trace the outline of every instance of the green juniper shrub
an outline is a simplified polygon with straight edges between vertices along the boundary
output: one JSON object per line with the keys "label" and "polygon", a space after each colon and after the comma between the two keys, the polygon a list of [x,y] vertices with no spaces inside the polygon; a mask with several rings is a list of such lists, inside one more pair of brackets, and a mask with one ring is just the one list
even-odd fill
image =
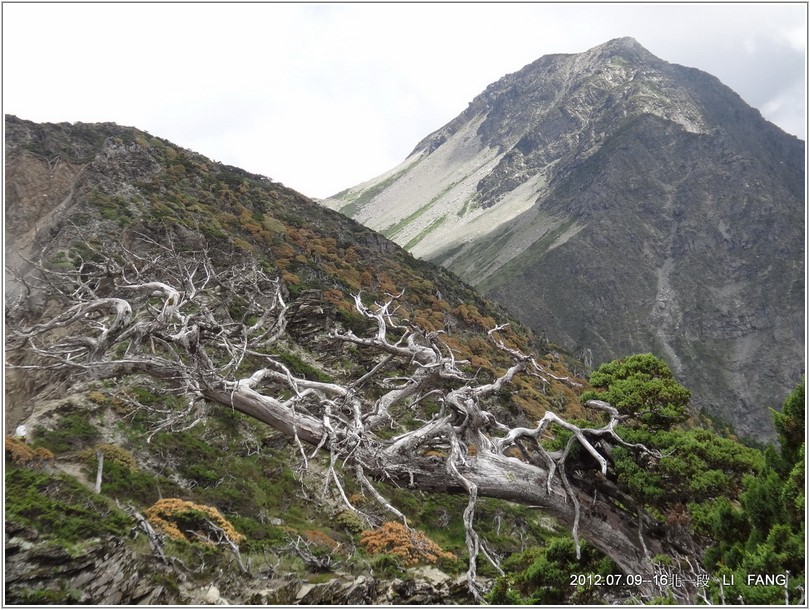
{"label": "green juniper shrub", "polygon": [[[586,542],[582,541],[580,559],[577,558],[575,544],[571,536],[551,537],[540,547],[533,547],[511,556],[504,561],[502,567],[507,574],[498,578],[487,599],[491,604],[585,604],[598,602],[607,589],[618,590],[616,586],[607,587],[599,583],[598,577],[621,573],[612,561]],[[572,575],[583,575],[582,582],[572,583]]]}
{"label": "green juniper shrub", "polygon": [[78,604],[81,598],[81,592],[75,589],[67,588],[65,583],[60,583],[60,588],[56,589],[38,589],[30,588],[19,591],[13,593],[14,599],[7,600],[11,603],[19,603],[25,605],[73,605]]}
{"label": "green juniper shrub", "polygon": [[[582,401],[594,398],[608,401],[630,418],[616,429],[626,441],[643,444],[660,452],[661,456],[654,458],[639,450],[623,446],[614,446],[611,457],[618,482],[645,508],[671,525],[687,526],[710,541],[703,558],[703,565],[713,577],[706,593],[713,602],[743,599],[745,603],[766,604],[785,603],[785,587],[780,585],[749,586],[745,581],[748,574],[789,574],[788,595],[794,602],[801,596],[796,586],[803,585],[805,565],[804,381],[787,398],[781,411],[773,414],[780,446],[747,446],[732,436],[725,437],[713,431],[685,426],[689,391],[679,386],[664,363],[648,353],[604,364],[590,378],[595,390],[582,394]],[[723,574],[736,583],[721,592],[717,583]]]}
{"label": "green juniper shrub", "polygon": [[131,518],[117,508],[105,496],[95,494],[73,478],[66,475],[54,475],[29,469],[7,465],[5,478],[6,492],[6,519],[35,529],[42,534],[62,543],[78,543],[88,539],[110,535],[124,536],[133,525]]}
{"label": "green juniper shrub", "polygon": [[687,405],[692,393],[676,381],[670,369],[666,363],[651,353],[633,355],[623,359],[611,361],[600,366],[590,377],[590,383],[596,390],[585,392],[582,396],[583,402],[593,398],[611,403],[621,414],[630,416],[629,425],[654,430],[668,429],[686,420],[687,416]]}
{"label": "green juniper shrub", "polygon": [[87,420],[86,415],[78,414],[62,415],[52,428],[37,427],[33,434],[35,446],[42,446],[56,453],[62,453],[83,448],[94,443],[100,436],[99,430]]}

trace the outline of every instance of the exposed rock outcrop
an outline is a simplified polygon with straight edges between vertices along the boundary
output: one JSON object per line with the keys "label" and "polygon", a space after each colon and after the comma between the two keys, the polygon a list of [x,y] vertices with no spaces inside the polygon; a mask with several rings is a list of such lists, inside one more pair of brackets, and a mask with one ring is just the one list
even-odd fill
{"label": "exposed rock outcrop", "polygon": [[36,532],[6,524],[6,602],[12,604],[45,603],[95,605],[178,605],[412,605],[473,604],[464,576],[453,578],[435,569],[415,569],[405,578],[376,578],[372,576],[337,573],[326,581],[310,583],[292,574],[255,574],[245,577],[235,572],[226,572],[215,582],[206,581],[213,575],[188,574],[176,565],[163,564],[150,555],[139,554],[125,541],[116,538],[88,540],[73,554],[57,543],[41,540]]}

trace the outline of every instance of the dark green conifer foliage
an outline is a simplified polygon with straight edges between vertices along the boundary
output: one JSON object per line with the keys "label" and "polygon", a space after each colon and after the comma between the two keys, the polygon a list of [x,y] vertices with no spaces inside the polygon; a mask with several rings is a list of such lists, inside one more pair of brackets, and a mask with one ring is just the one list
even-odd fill
{"label": "dark green conifer foliage", "polygon": [[685,420],[687,416],[686,408],[691,395],[690,391],[676,381],[669,367],[664,361],[650,353],[631,355],[630,357],[602,364],[591,376],[590,383],[597,391],[583,393],[583,401],[593,398],[609,402],[623,414],[631,417],[631,425],[642,426],[651,430],[666,429]]}
{"label": "dark green conifer foliage", "polygon": [[[797,586],[804,585],[805,561],[804,535],[805,483],[804,453],[805,424],[804,379],[786,399],[781,412],[773,411],[780,446],[754,450],[731,437],[724,437],[712,431],[681,426],[686,420],[689,391],[678,384],[666,364],[650,354],[641,354],[604,364],[592,376],[590,381],[595,390],[583,394],[583,400],[594,398],[610,402],[629,417],[621,434],[628,441],[639,442],[659,450],[664,456],[659,460],[649,460],[646,456],[625,447],[615,447],[612,454],[618,480],[638,502],[670,522],[687,523],[695,532],[712,540],[703,558],[704,565],[714,577],[734,574],[736,585],[723,591],[726,599],[743,599],[746,603],[763,604],[785,603],[785,586],[749,586],[744,583],[748,574],[791,574],[786,592],[794,604],[800,596]],[[713,602],[721,601],[717,579],[711,581],[708,593]],[[684,519],[681,512],[684,501],[688,518]]]}
{"label": "dark green conifer foliage", "polygon": [[781,448],[782,456],[786,466],[790,467],[798,462],[800,453],[804,444],[806,430],[805,425],[805,404],[804,387],[805,383],[803,379],[793,392],[786,399],[781,412],[773,412],[774,422]]}
{"label": "dark green conifer foliage", "polygon": [[[762,586],[748,586],[745,581],[748,574],[789,575],[787,591],[791,603],[795,603],[802,597],[797,587],[805,586],[805,541],[804,386],[803,380],[786,400],[781,413],[774,411],[774,419],[781,447],[779,451],[771,445],[763,451],[763,459],[758,471],[745,477],[742,489],[737,499],[742,508],[737,509],[726,503],[708,503],[693,513],[696,529],[711,536],[716,543],[705,551],[704,563],[706,568],[718,575],[734,575],[735,587],[727,587],[724,593],[727,599],[742,599],[748,604],[785,604],[785,587],[780,585]],[[714,600],[719,601],[719,586],[715,582],[710,588]]]}

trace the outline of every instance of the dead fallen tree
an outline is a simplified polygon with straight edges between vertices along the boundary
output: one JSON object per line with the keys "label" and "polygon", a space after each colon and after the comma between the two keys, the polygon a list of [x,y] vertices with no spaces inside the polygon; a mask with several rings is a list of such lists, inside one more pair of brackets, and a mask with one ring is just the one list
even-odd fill
{"label": "dead fallen tree", "polygon": [[[652,575],[656,568],[651,557],[661,553],[678,554],[681,550],[660,534],[659,525],[607,478],[609,446],[625,443],[615,429],[623,417],[609,404],[595,400],[586,404],[608,422],[594,427],[577,426],[549,410],[534,428],[508,426],[483,406],[518,374],[530,374],[548,382],[554,376],[532,357],[508,346],[501,337],[503,327],[493,328],[488,335],[495,346],[509,356],[512,365],[495,380],[483,384],[467,376],[439,332],[429,332],[396,315],[397,295],[382,303],[366,304],[358,293],[354,306],[376,329],[366,337],[334,329],[327,339],[378,354],[378,364],[352,383],[318,382],[295,375],[267,349],[285,334],[288,307],[283,284],[248,259],[217,271],[207,251],[177,252],[174,246],[140,235],[138,252],[119,247],[114,258],[97,249],[73,271],[51,271],[38,263],[39,280],[28,288],[44,292],[62,304],[61,311],[45,320],[32,320],[21,302],[7,311],[9,365],[21,370],[52,370],[95,380],[137,374],[162,380],[170,391],[188,396],[188,409],[166,415],[157,428],[170,430],[192,426],[204,416],[201,406],[206,400],[233,409],[267,424],[293,438],[304,465],[319,451],[329,455],[325,484],[335,488],[348,508],[371,523],[371,517],[352,504],[344,491],[342,473],[351,472],[367,493],[407,526],[407,518],[378,491],[373,481],[392,481],[404,487],[426,491],[467,494],[469,500],[463,516],[469,553],[468,583],[476,599],[482,600],[475,562],[480,555],[501,570],[476,533],[475,513],[478,497],[492,497],[537,507],[570,527],[578,548],[582,537],[607,554],[627,574]],[[391,424],[395,407],[416,404],[427,396],[441,405],[439,411],[419,427],[385,440],[379,430]],[[586,476],[568,471],[573,447],[583,447],[593,466]],[[562,450],[547,452],[540,439],[563,429],[571,436]],[[379,379],[382,369],[393,362],[409,373],[394,379]],[[384,389],[379,397],[371,401],[361,389],[373,379]],[[640,591],[645,597],[657,593],[651,583],[642,583]],[[509,457],[510,448],[518,448],[526,460]],[[635,449],[655,457],[655,450],[634,444]],[[244,362],[260,363],[244,375]]]}

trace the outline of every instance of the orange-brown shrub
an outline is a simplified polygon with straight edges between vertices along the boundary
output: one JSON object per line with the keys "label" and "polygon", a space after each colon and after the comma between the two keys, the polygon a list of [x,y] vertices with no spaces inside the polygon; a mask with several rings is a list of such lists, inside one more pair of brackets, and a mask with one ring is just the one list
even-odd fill
{"label": "orange-brown shrub", "polygon": [[286,284],[291,285],[296,285],[301,283],[300,277],[290,272],[285,272],[282,274],[282,278]]}
{"label": "orange-brown shrub", "polygon": [[22,440],[6,436],[5,439],[5,446],[6,456],[12,460],[12,462],[19,464],[25,464],[39,460],[50,460],[54,459],[54,454],[48,449],[41,447],[34,449]]}
{"label": "orange-brown shrub", "polygon": [[181,541],[203,541],[213,545],[216,540],[216,533],[205,521],[210,521],[223,530],[230,540],[237,544],[241,543],[245,538],[234,527],[216,508],[205,505],[201,505],[175,498],[165,498],[159,500],[145,511],[147,520],[171,538]]}
{"label": "orange-brown shrub", "polygon": [[97,444],[94,448],[87,448],[79,454],[81,458],[88,461],[92,461],[98,452],[103,453],[105,460],[117,463],[132,471],[138,470],[137,462],[134,456],[128,450],[116,445],[107,443]]}
{"label": "orange-brown shrub", "polygon": [[303,533],[304,538],[309,542],[329,549],[331,551],[335,551],[341,544],[324,532],[317,530],[305,530]]}
{"label": "orange-brown shrub", "polygon": [[454,555],[441,549],[438,545],[421,531],[410,529],[398,522],[387,522],[373,530],[366,530],[361,533],[360,542],[369,554],[373,555],[384,553],[396,555],[402,559],[406,565],[411,566],[421,563],[428,563],[435,564],[441,559],[455,559]]}
{"label": "orange-brown shrub", "polygon": [[32,448],[22,441],[8,436],[5,436],[5,448],[6,454],[14,463],[23,464],[32,461],[36,456]]}
{"label": "orange-brown shrub", "polygon": [[349,502],[353,505],[357,506],[361,506],[367,503],[368,499],[363,494],[359,493],[352,493],[349,497]]}
{"label": "orange-brown shrub", "polygon": [[42,460],[53,460],[55,456],[53,452],[48,449],[44,447],[38,447],[34,449],[35,456]]}

